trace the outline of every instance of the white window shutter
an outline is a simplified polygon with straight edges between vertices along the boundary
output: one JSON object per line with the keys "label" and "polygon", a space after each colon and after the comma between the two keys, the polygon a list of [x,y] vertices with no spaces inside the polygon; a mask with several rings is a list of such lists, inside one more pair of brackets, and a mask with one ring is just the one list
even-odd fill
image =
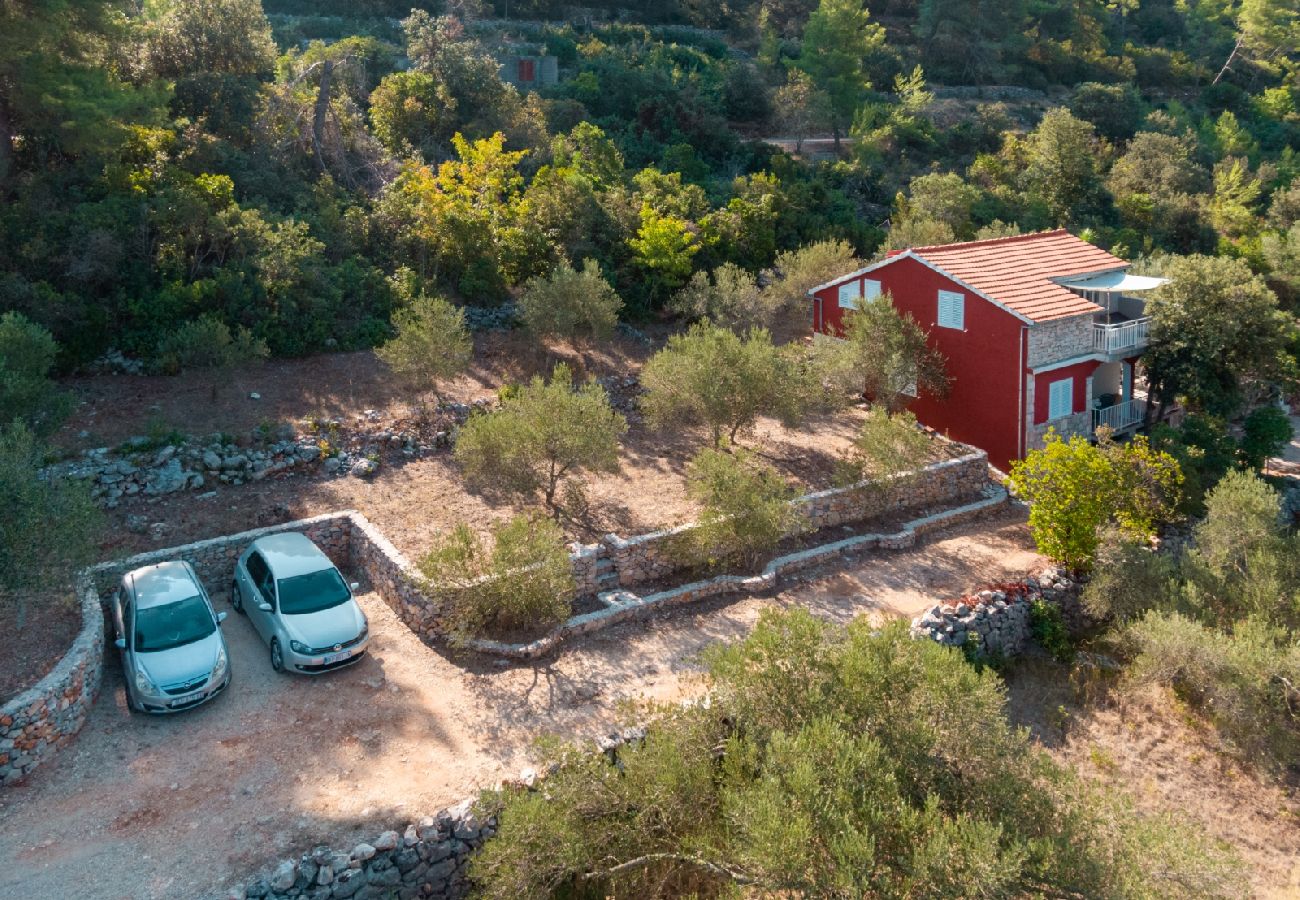
{"label": "white window shutter", "polygon": [[964,295],[960,293],[940,290],[938,294],[938,307],[937,324],[942,327],[960,330],[964,330]]}
{"label": "white window shutter", "polygon": [[1054,420],[1070,415],[1073,411],[1073,377],[1051,382],[1049,386],[1049,401],[1048,420]]}
{"label": "white window shutter", "polygon": [[842,308],[854,308],[857,300],[860,295],[862,282],[858,280],[853,280],[839,285],[838,300],[838,305]]}

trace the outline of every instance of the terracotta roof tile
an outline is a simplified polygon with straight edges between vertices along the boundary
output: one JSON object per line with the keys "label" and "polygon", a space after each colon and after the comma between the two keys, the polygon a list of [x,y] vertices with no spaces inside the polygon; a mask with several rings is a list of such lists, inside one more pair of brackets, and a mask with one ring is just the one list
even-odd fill
{"label": "terracotta roof tile", "polygon": [[913,248],[908,252],[1033,322],[1043,322],[1098,311],[1096,305],[1056,283],[1052,279],[1126,268],[1129,264],[1061,229],[1053,231],[963,243]]}

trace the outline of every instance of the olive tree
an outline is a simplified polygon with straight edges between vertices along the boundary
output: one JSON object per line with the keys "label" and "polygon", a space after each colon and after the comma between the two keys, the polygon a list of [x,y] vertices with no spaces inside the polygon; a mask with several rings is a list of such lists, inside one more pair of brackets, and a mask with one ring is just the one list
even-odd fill
{"label": "olive tree", "polygon": [[868,399],[892,412],[900,409],[912,398],[926,394],[943,397],[949,386],[945,357],[929,344],[927,334],[909,313],[898,312],[887,293],[873,299],[857,298],[853,311],[847,316],[843,342],[825,342],[816,348],[827,374],[842,392],[865,395]]}
{"label": "olive tree", "polygon": [[797,424],[810,407],[817,405],[816,387],[793,350],[775,347],[766,329],[752,329],[743,336],[705,321],[671,337],[666,346],[652,357],[642,370],[641,383],[647,392],[640,402],[649,422],[656,428],[705,428],[716,447],[753,428],[760,415],[770,415],[789,425]]}
{"label": "olive tree", "polygon": [[607,338],[613,333],[623,302],[601,272],[599,264],[595,260],[587,259],[579,271],[563,261],[551,274],[535,276],[527,282],[518,302],[519,314],[529,332],[539,337],[554,337],[572,341],[583,338],[599,340]]}
{"label": "olive tree", "polygon": [[523,514],[491,528],[491,543],[462,523],[441,538],[417,566],[431,594],[448,599],[450,610],[448,618],[453,637],[460,639],[545,628],[561,622],[570,614],[576,586],[563,531],[553,521]]}
{"label": "olive tree", "polygon": [[702,510],[697,527],[690,532],[693,557],[713,565],[731,563],[750,565],[762,562],[785,536],[798,530],[805,520],[791,502],[798,493],[772,466],[757,459],[751,451],[705,448],[692,459],[687,470],[688,494],[700,504]]}
{"label": "olive tree", "polygon": [[395,336],[376,350],[376,355],[412,388],[418,392],[432,391],[436,397],[440,384],[463,371],[468,366],[473,354],[473,344],[465,323],[463,311],[441,297],[419,294],[394,315]]}
{"label": "olive tree", "polygon": [[694,320],[706,319],[718,325],[740,332],[756,327],[766,328],[772,325],[776,316],[778,297],[775,293],[761,288],[753,275],[733,263],[726,263],[709,273],[696,272],[687,283],[672,299],[669,306],[674,312]]}
{"label": "olive tree", "polygon": [[93,559],[102,526],[102,516],[91,497],[88,482],[59,476],[41,477],[44,450],[32,431],[20,420],[0,430],[0,501],[6,513],[0,517],[0,600],[18,603],[20,628],[24,620],[29,597],[48,597],[51,593],[68,589],[73,572]]}
{"label": "olive tree", "polygon": [[453,453],[471,487],[487,491],[497,491],[524,501],[540,498],[550,513],[555,517],[583,506],[582,490],[571,478],[581,472],[617,472],[620,440],[628,428],[626,418],[612,408],[606,391],[593,381],[576,387],[569,366],[557,364],[549,381],[536,376],[529,384],[505,393],[499,409],[473,416],[462,427]]}
{"label": "olive tree", "polygon": [[1063,896],[1171,898],[1240,896],[1246,889],[1242,867],[1195,830],[1168,819],[1141,816],[1119,796],[1059,765],[1006,717],[1006,688],[992,670],[976,671],[954,650],[911,637],[901,622],[878,629],[864,616],[846,626],[827,623],[798,609],[764,613],[750,636],[707,653],[709,702],[641,712],[650,722],[644,738],[604,753],[555,742],[542,748],[552,769],[540,791],[508,787],[484,804],[498,814],[498,832],[470,861],[470,874],[484,900],[554,897],[960,897]]}

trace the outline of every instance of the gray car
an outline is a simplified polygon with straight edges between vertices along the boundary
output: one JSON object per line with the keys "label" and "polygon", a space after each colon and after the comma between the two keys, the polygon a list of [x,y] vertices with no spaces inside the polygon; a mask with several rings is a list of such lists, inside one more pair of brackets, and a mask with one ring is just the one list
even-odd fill
{"label": "gray car", "polygon": [[288,670],[306,674],[319,674],[359,662],[369,642],[367,619],[352,595],[357,585],[349,585],[326,555],[303,534],[291,532],[256,539],[236,562],[230,602],[236,610],[246,614],[256,631],[269,648],[271,664],[276,671]]}
{"label": "gray car", "polygon": [[227,613],[216,613],[208,596],[190,563],[172,560],[127,572],[110,602],[123,666],[128,701],[132,709],[157,714],[177,712],[208,701],[227,687],[231,676],[228,651],[219,626]]}

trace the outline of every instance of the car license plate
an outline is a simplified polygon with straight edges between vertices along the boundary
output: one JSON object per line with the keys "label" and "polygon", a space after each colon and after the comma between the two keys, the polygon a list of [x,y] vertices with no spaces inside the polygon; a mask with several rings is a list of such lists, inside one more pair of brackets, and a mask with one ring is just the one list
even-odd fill
{"label": "car license plate", "polygon": [[347,659],[352,655],[350,650],[340,652],[327,655],[323,657],[322,662],[323,665],[328,665]]}

